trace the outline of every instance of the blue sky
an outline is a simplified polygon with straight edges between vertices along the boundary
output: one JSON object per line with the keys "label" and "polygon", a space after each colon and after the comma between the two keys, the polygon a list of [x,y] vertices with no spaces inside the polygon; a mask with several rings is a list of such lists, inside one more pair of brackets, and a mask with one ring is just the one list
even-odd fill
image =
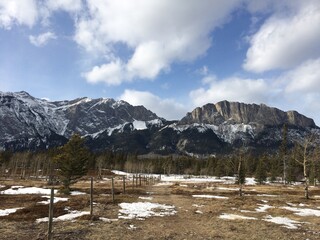
{"label": "blue sky", "polygon": [[38,98],[47,98],[53,101],[85,97],[96,98],[105,97],[125,100],[134,105],[143,105],[160,116],[169,119],[179,119],[194,108],[206,104],[225,100],[249,103],[262,103],[285,110],[296,110],[305,115],[312,118],[320,125],[320,14],[320,0],[230,0],[226,1],[212,0],[116,0],[0,0],[0,91],[6,92],[25,91]]}

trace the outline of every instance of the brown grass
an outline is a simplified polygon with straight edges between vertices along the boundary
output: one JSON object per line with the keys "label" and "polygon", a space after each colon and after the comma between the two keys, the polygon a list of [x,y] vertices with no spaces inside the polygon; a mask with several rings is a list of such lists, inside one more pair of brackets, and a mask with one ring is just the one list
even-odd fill
{"label": "brown grass", "polygon": [[[94,186],[94,216],[85,215],[72,222],[54,222],[54,239],[121,239],[125,240],[136,239],[248,239],[320,239],[320,217],[310,216],[306,217],[300,216],[282,208],[289,204],[305,204],[307,208],[318,209],[320,198],[303,199],[303,186],[262,185],[258,186],[244,186],[244,197],[238,197],[238,191],[221,189],[219,187],[237,188],[237,185],[199,184],[188,184],[188,188],[177,184],[170,186],[142,186],[134,189],[127,185],[126,194],[122,194],[122,181],[120,177],[116,182],[115,201],[112,203],[110,182],[95,181]],[[0,209],[24,207],[15,213],[0,218],[0,239],[46,239],[47,223],[36,224],[36,219],[48,216],[48,206],[37,203],[45,199],[40,196],[34,195],[0,195]],[[174,205],[178,212],[175,216],[159,217],[152,217],[143,221],[134,219],[133,220],[121,219],[117,221],[107,222],[100,221],[100,217],[112,219],[117,219],[119,208],[118,204],[122,202],[131,202],[142,201],[139,196],[153,196],[152,202]],[[82,211],[89,211],[89,194],[85,195],[69,196],[68,202],[59,202],[54,205],[54,217],[60,216],[67,213],[67,209]],[[304,223],[297,229],[288,229],[276,224],[264,221],[263,220],[267,215],[285,217]],[[225,220],[218,217],[224,213],[258,218],[256,220]],[[46,186],[45,182],[38,181],[12,182],[6,180],[5,185]],[[90,181],[84,179],[73,186],[74,190],[89,193]],[[208,194],[230,197],[227,199],[210,199],[192,198],[192,194]],[[262,213],[254,212],[260,204],[267,204],[273,207]],[[320,195],[320,189],[311,187],[311,196]],[[277,195],[275,196],[257,196],[257,194]],[[146,192],[154,192],[151,195]]]}

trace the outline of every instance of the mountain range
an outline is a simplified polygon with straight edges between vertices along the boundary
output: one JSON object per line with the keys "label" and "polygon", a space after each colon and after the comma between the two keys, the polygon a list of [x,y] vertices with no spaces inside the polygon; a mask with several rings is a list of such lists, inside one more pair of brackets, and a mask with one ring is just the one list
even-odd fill
{"label": "mountain range", "polygon": [[143,154],[151,153],[164,155],[169,154],[208,155],[223,153],[227,153],[235,149],[245,146],[257,151],[271,151],[278,148],[282,140],[282,130],[285,123],[288,128],[288,145],[292,146],[294,142],[302,142],[304,138],[312,132],[320,136],[320,131],[312,119],[302,115],[295,111],[284,112],[276,108],[269,107],[263,104],[259,105],[224,101],[214,104],[210,103],[196,108],[181,119],[176,121],[168,121],[158,116],[143,106],[133,106],[124,101],[119,101],[109,98],[92,99],[88,98],[80,98],[69,101],[49,101],[33,97],[25,91],[12,93],[0,92],[0,149],[23,150],[39,150],[64,145],[73,134],[78,133],[86,139],[86,145],[94,151],[112,150]]}

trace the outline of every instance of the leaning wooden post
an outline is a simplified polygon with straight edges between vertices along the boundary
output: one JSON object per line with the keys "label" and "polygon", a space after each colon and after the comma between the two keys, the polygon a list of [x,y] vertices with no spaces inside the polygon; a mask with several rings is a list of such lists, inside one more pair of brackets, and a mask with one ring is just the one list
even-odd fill
{"label": "leaning wooden post", "polygon": [[51,240],[52,238],[52,230],[53,216],[54,200],[54,188],[51,188],[50,202],[49,207],[49,211],[48,228],[48,240]]}
{"label": "leaning wooden post", "polygon": [[125,194],[126,190],[126,185],[125,187],[126,183],[126,178],[127,177],[123,176],[123,194]]}
{"label": "leaning wooden post", "polygon": [[114,179],[112,176],[112,200],[113,204],[115,200],[114,193]]}
{"label": "leaning wooden post", "polygon": [[137,175],[136,180],[136,187],[140,186],[139,185],[139,175]]}
{"label": "leaning wooden post", "polygon": [[141,175],[139,175],[139,186],[141,186]]}
{"label": "leaning wooden post", "polygon": [[94,215],[93,214],[93,177],[91,177],[91,181],[90,194],[90,216]]}

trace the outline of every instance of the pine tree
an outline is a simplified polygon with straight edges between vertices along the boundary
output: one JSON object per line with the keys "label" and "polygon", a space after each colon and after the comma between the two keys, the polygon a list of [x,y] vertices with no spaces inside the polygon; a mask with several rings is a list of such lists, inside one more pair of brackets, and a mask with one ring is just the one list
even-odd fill
{"label": "pine tree", "polygon": [[223,176],[224,170],[224,163],[223,159],[219,158],[221,159],[217,159],[216,165],[214,171],[214,175],[219,178]]}
{"label": "pine tree", "polygon": [[61,153],[55,157],[56,162],[59,169],[59,175],[61,180],[63,184],[62,192],[66,194],[70,194],[70,185],[76,182],[80,178],[86,174],[88,170],[88,164],[90,157],[90,153],[84,145],[84,140],[77,134],[72,136],[68,143],[64,145],[61,149]]}
{"label": "pine tree", "polygon": [[282,136],[282,140],[280,148],[280,160],[282,160],[283,172],[283,183],[286,184],[287,182],[287,154],[288,136],[287,138],[288,129],[286,124],[283,125]]}
{"label": "pine tree", "polygon": [[263,184],[267,179],[266,164],[265,166],[266,160],[266,156],[264,156],[259,160],[256,170],[255,175],[255,179],[259,184]]}

